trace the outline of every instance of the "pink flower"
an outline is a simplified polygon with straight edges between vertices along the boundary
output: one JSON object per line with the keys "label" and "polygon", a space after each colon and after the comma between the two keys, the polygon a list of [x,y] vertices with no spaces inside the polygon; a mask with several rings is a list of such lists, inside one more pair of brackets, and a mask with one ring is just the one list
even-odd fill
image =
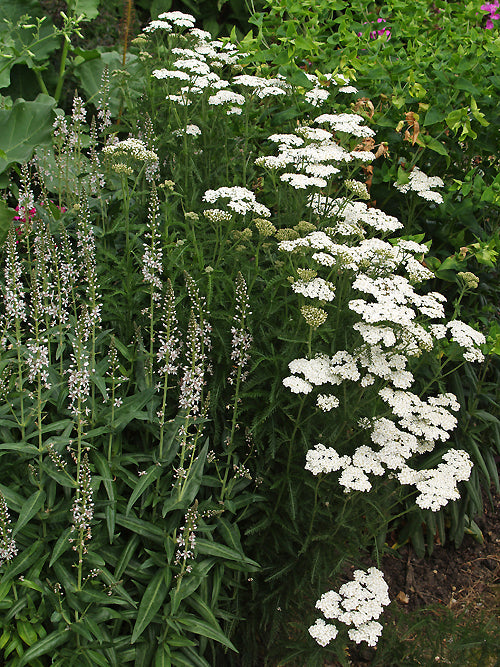
{"label": "pink flower", "polygon": [[487,19],[485,28],[490,30],[494,28],[493,20],[497,20],[500,19],[500,14],[497,14],[496,11],[500,5],[500,0],[494,0],[494,2],[481,5],[480,9],[490,13],[489,17]]}
{"label": "pink flower", "polygon": [[492,3],[488,3],[484,4],[479,8],[482,10],[492,13],[494,13],[497,8],[498,8],[500,3],[499,0],[496,0]]}

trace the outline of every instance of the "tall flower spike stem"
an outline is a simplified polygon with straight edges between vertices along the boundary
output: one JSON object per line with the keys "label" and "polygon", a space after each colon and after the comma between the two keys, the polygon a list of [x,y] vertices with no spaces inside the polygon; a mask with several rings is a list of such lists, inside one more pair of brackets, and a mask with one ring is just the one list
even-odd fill
{"label": "tall flower spike stem", "polygon": [[[111,425],[114,421],[115,408],[120,405],[121,400],[117,399],[116,394],[116,390],[122,383],[126,379],[118,375],[119,371],[119,364],[117,351],[116,349],[114,335],[111,339],[108,357],[111,377]],[[108,463],[111,463],[113,454],[113,432],[110,430],[108,442]]]}
{"label": "tall flower spike stem", "polygon": [[24,376],[24,365],[21,357],[22,335],[22,325],[26,319],[26,312],[25,291],[23,285],[23,276],[22,265],[18,256],[14,229],[12,227],[6,239],[6,260],[4,273],[5,277],[4,299],[5,317],[5,336],[13,323],[14,325],[17,359],[17,389],[19,393],[20,409],[20,417],[17,416],[17,411],[13,412],[21,432],[21,439],[24,440],[25,435]]}
{"label": "tall flower spike stem", "polygon": [[[32,382],[36,381],[36,411],[37,419],[36,423],[38,434],[39,466],[38,484],[40,489],[42,489],[43,432],[42,431],[42,379],[45,387],[49,388],[48,379],[48,368],[50,364],[50,355],[48,342],[44,346],[40,324],[43,309],[41,299],[40,288],[44,286],[39,283],[39,263],[37,260],[35,268],[31,274],[31,304],[34,335],[34,342],[30,341],[26,345],[28,352],[27,362],[28,366],[28,380]],[[43,535],[46,536],[46,526],[44,521],[43,526]],[[35,248],[39,244],[36,242]]]}
{"label": "tall flower spike stem", "polygon": [[240,386],[248,374],[245,368],[249,360],[249,350],[252,339],[251,335],[246,326],[246,318],[250,315],[248,295],[246,284],[242,274],[238,272],[236,279],[236,312],[233,319],[236,325],[232,327],[232,350],[231,359],[233,363],[233,369],[228,379],[229,383],[235,385],[232,413],[231,429],[227,445],[227,461],[221,490],[220,499],[224,499],[230,467],[230,461],[234,448],[234,438],[237,427]]}
{"label": "tall flower spike stem", "polygon": [[195,461],[196,448],[198,441],[202,434],[204,429],[204,423],[207,417],[210,401],[210,393],[209,391],[201,410],[200,419],[199,423],[196,426],[196,431],[189,446],[185,448],[190,450],[190,458],[186,476],[183,482],[181,482],[180,489],[179,498],[181,498],[189,479],[189,472]]}
{"label": "tall flower spike stem", "polygon": [[[81,198],[77,229],[79,254],[82,266],[82,275],[85,281],[86,295],[89,302],[86,307],[87,318],[85,323],[88,333],[84,335],[90,338],[91,343],[90,358],[90,371],[94,372],[95,367],[96,339],[96,328],[100,321],[101,309],[101,304],[96,265],[96,250],[93,232],[90,223],[90,212],[87,197]],[[95,415],[95,384],[92,383],[91,393],[92,401],[92,415]]]}
{"label": "tall flower spike stem", "polygon": [[77,460],[77,487],[76,494],[72,509],[72,524],[73,530],[76,534],[76,538],[70,538],[77,543],[73,545],[73,549],[77,552],[78,557],[77,572],[77,590],[82,590],[83,557],[87,552],[87,547],[86,543],[90,541],[91,537],[91,522],[93,518],[94,506],[91,474],[87,452],[85,452],[79,463]]}
{"label": "tall flower spike stem", "polygon": [[12,534],[11,521],[7,505],[3,495],[0,491],[0,567],[15,557],[18,551],[15,541],[11,536]]}
{"label": "tall flower spike stem", "polygon": [[159,336],[161,345],[157,355],[158,362],[162,363],[161,371],[163,375],[163,385],[162,406],[159,415],[160,428],[159,451],[159,458],[162,459],[163,455],[164,428],[166,411],[169,379],[170,374],[177,374],[178,367],[176,362],[179,355],[179,343],[175,310],[175,296],[170,279],[168,278],[163,308],[164,315],[162,321],[163,329]]}
{"label": "tall flower spike stem", "polygon": [[149,223],[149,229],[146,236],[149,240],[149,244],[144,243],[143,264],[142,270],[144,281],[149,287],[150,296],[149,315],[149,361],[148,368],[149,386],[153,386],[153,379],[155,332],[154,328],[155,322],[155,310],[161,299],[162,279],[161,280],[163,254],[158,233],[158,225],[159,201],[155,184],[153,181],[149,207],[148,221]]}

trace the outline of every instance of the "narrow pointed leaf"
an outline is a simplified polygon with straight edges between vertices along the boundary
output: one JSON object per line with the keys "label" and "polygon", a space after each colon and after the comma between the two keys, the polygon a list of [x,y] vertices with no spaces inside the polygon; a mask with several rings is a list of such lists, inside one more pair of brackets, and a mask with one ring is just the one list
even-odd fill
{"label": "narrow pointed leaf", "polygon": [[49,567],[53,567],[52,566],[64,552],[68,550],[71,546],[69,540],[72,529],[71,527],[68,527],[60,536],[54,546],[52,553],[51,559],[49,563]]}
{"label": "narrow pointed leaf", "polygon": [[219,544],[203,538],[197,538],[196,543],[196,548],[198,553],[207,555],[216,556],[228,560],[236,561],[249,567],[258,569],[260,567],[258,563],[247,557],[242,553],[225,545]]}
{"label": "narrow pointed leaf", "polygon": [[139,637],[152,620],[164,601],[167,593],[167,586],[165,580],[165,570],[158,571],[151,581],[146,589],[140,604],[136,622],[132,633],[131,644],[135,643]]}
{"label": "narrow pointed leaf", "polygon": [[31,665],[34,659],[44,655],[50,654],[53,650],[53,649],[62,644],[70,638],[71,634],[68,630],[64,629],[65,630],[59,630],[49,634],[29,648],[23,655],[18,664],[19,667],[23,667],[26,665]]}
{"label": "narrow pointed leaf", "polygon": [[236,648],[228,638],[223,633],[218,624],[215,625],[204,620],[200,619],[193,615],[187,614],[183,614],[183,616],[176,619],[178,623],[185,625],[188,631],[214,640],[236,652],[238,652]]}
{"label": "narrow pointed leaf", "polygon": [[158,465],[153,465],[147,470],[145,474],[140,477],[136,486],[129,499],[126,510],[126,517],[128,515],[135,502],[141,495],[162,473],[162,468]]}
{"label": "narrow pointed leaf", "polygon": [[23,505],[16,525],[13,530],[12,535],[14,536],[23,526],[27,524],[30,520],[38,511],[42,506],[45,500],[46,495],[43,490],[38,490],[27,499]]}

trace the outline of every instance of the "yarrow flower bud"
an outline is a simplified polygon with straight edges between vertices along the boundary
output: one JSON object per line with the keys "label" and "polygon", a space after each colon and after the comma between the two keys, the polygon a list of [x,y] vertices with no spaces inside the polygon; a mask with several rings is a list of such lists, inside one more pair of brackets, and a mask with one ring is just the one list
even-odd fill
{"label": "yarrow flower bud", "polygon": [[370,200],[370,196],[366,184],[352,179],[349,179],[344,182],[345,187],[349,190],[353,192],[353,194],[361,199]]}
{"label": "yarrow flower bud", "polygon": [[479,279],[476,275],[471,272],[458,272],[457,276],[462,284],[465,288],[470,290],[477,289],[479,283]]}
{"label": "yarrow flower bud", "polygon": [[308,325],[316,329],[325,322],[328,316],[327,312],[323,309],[311,306],[305,305],[300,308],[302,314]]}
{"label": "yarrow flower bud", "polygon": [[265,238],[271,236],[276,233],[276,227],[268,220],[261,218],[257,218],[253,220],[253,221],[259,233],[259,235]]}

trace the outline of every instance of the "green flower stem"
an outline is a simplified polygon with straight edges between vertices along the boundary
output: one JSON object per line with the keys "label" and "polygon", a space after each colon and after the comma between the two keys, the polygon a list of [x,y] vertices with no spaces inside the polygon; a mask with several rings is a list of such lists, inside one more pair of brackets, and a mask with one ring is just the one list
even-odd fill
{"label": "green flower stem", "polygon": [[[289,479],[291,464],[293,449],[293,445],[296,434],[299,428],[300,419],[302,411],[306,401],[306,396],[303,396],[300,402],[299,409],[296,417],[293,431],[291,436],[289,445],[285,478]],[[281,499],[283,495],[284,489],[284,485],[282,485],[276,502],[273,511],[273,515],[276,515],[280,506]]]}
{"label": "green flower stem", "polygon": [[47,88],[44,80],[41,73],[40,69],[36,67],[32,68],[34,72],[41,90],[44,94],[49,95],[51,95],[50,94]]}
{"label": "green flower stem", "polygon": [[[82,402],[79,396],[77,406],[77,443],[76,464],[77,468],[76,473],[77,499],[80,493],[80,474],[81,464],[82,442],[82,437],[83,433],[81,413],[82,409]],[[82,586],[83,553],[84,547],[84,541],[83,528],[80,526],[78,536],[78,555],[77,578],[77,590],[81,590]],[[77,356],[78,360],[80,360],[80,355]]]}
{"label": "green flower stem", "polygon": [[59,72],[59,76],[54,95],[54,99],[59,102],[63,87],[65,75],[67,57],[68,55],[70,43],[69,37],[65,34],[63,34],[62,39],[63,39],[61,59],[60,63]]}
{"label": "green flower stem", "polygon": [[230,462],[232,454],[234,450],[234,436],[237,425],[237,411],[239,400],[239,391],[241,383],[241,377],[242,369],[240,364],[237,371],[235,392],[232,410],[233,414],[232,418],[231,427],[227,449],[227,456],[224,477],[222,481],[222,486],[220,494],[220,500],[223,501],[225,494],[228,478],[230,467]]}
{"label": "green flower stem", "polygon": [[25,440],[25,427],[24,404],[23,368],[21,357],[21,335],[19,319],[16,319],[16,332],[18,377],[17,386],[20,396],[20,411],[21,415],[20,420],[21,436],[21,440]]}

